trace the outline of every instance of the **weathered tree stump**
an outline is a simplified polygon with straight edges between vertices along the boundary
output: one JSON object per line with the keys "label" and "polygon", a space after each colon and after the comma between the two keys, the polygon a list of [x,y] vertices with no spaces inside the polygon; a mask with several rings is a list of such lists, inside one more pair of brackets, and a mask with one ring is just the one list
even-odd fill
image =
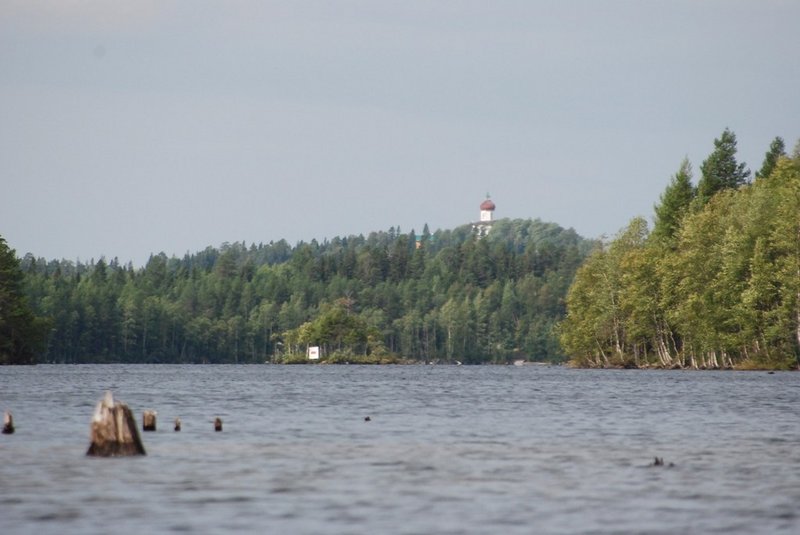
{"label": "weathered tree stump", "polygon": [[145,410],[143,413],[143,431],[147,432],[152,431],[156,431],[156,420],[157,412],[152,410]]}
{"label": "weathered tree stump", "polygon": [[114,401],[110,390],[97,405],[91,423],[91,444],[87,452],[88,456],[100,456],[104,457],[117,456],[146,455],[146,453],[140,438],[133,413],[125,404]]}
{"label": "weathered tree stump", "polygon": [[176,418],[174,424],[174,431],[179,432],[177,431],[181,431],[181,422],[180,418]]}
{"label": "weathered tree stump", "polygon": [[216,417],[214,421],[214,429],[217,433],[222,431],[222,422],[221,418],[217,417]]}
{"label": "weathered tree stump", "polygon": [[4,414],[2,434],[14,434],[15,430],[13,422],[13,417],[11,413],[5,410]]}

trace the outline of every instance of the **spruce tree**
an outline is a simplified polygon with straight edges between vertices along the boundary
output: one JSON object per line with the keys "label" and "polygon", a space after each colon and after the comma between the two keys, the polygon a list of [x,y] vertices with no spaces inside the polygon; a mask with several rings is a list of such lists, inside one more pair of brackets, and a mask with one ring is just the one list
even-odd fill
{"label": "spruce tree", "polygon": [[703,206],[718,192],[725,189],[734,189],[747,183],[750,173],[745,164],[736,162],[737,143],[735,134],[726,128],[719,139],[714,140],[715,149],[701,165],[701,177],[697,189],[697,197]]}
{"label": "spruce tree", "polygon": [[769,149],[765,155],[765,158],[761,168],[756,174],[756,178],[767,178],[771,174],[775,167],[779,158],[786,155],[784,140],[780,137],[776,137],[770,145]]}
{"label": "spruce tree", "polygon": [[672,178],[670,183],[660,197],[660,203],[655,206],[655,217],[653,235],[657,240],[671,240],[676,234],[683,218],[695,195],[695,190],[691,183],[692,177],[691,163],[685,157],[678,171]]}
{"label": "spruce tree", "polygon": [[0,364],[34,364],[36,360],[36,354],[43,346],[45,331],[43,321],[35,317],[28,303],[23,291],[23,282],[24,276],[14,250],[8,247],[4,238],[0,235]]}

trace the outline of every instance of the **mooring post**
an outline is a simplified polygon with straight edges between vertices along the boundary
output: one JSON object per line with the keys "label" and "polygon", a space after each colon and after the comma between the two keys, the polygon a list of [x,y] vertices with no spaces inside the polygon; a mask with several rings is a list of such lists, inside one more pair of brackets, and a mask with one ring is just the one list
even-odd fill
{"label": "mooring post", "polygon": [[179,432],[177,431],[181,431],[181,421],[179,417],[177,418],[175,418],[174,425],[174,431]]}
{"label": "mooring post", "polygon": [[2,434],[13,434],[15,431],[12,414],[8,411],[5,411],[4,414]]}
{"label": "mooring post", "polygon": [[214,429],[217,433],[222,431],[222,422],[221,418],[217,417],[216,417],[214,421]]}
{"label": "mooring post", "polygon": [[132,411],[124,404],[113,400],[112,394],[109,390],[97,405],[92,419],[90,436],[91,443],[86,455],[93,456],[119,456],[146,455],[145,450],[141,441]]}
{"label": "mooring post", "polygon": [[149,432],[150,431],[156,431],[156,420],[157,412],[153,410],[145,410],[143,413],[143,431]]}

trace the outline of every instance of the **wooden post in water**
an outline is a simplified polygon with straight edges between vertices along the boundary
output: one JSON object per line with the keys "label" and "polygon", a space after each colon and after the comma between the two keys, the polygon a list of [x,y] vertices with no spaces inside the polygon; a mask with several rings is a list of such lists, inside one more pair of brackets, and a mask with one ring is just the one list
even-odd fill
{"label": "wooden post in water", "polygon": [[177,431],[181,431],[181,421],[179,417],[177,417],[176,419],[175,417],[174,427],[174,431],[179,432]]}
{"label": "wooden post in water", "polygon": [[152,410],[145,410],[143,413],[143,431],[147,432],[150,431],[156,431],[156,420],[157,412]]}
{"label": "wooden post in water", "polygon": [[97,405],[91,423],[91,443],[86,455],[103,457],[118,456],[145,455],[146,453],[140,438],[133,413],[124,403],[114,402],[112,394],[109,390]]}
{"label": "wooden post in water", "polygon": [[222,431],[222,422],[221,418],[217,417],[216,417],[214,421],[214,429],[217,433]]}
{"label": "wooden post in water", "polygon": [[14,434],[15,430],[13,422],[13,417],[11,413],[5,410],[4,414],[2,434]]}

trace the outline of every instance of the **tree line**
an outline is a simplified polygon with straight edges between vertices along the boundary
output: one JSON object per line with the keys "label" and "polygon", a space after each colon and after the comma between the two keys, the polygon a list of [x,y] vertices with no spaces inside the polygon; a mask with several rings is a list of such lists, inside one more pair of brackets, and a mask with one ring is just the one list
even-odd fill
{"label": "tree line", "polygon": [[609,243],[600,244],[578,271],[567,297],[567,316],[559,326],[561,344],[575,366],[593,367],[742,368],[796,369],[800,352],[800,142],[791,156],[786,154],[783,140],[777,137],[769,147],[762,166],[752,179],[746,165],[736,160],[737,144],[735,134],[727,129],[714,142],[714,150],[700,167],[701,175],[695,187],[689,160],[684,160],[657,202],[652,232],[643,218],[635,218]]}
{"label": "tree line", "polygon": [[9,248],[4,238],[0,235],[0,364],[34,364],[38,355],[43,350],[48,325],[45,319],[35,316],[25,294],[24,275],[20,268],[20,263],[13,250]]}
{"label": "tree line", "polygon": [[288,362],[304,360],[306,346],[319,345],[332,361],[387,362],[399,359],[464,363],[506,362],[512,359],[564,360],[554,327],[565,314],[565,295],[575,273],[595,244],[569,229],[537,220],[498,220],[487,237],[478,238],[470,225],[430,233],[426,225],[421,235],[396,229],[291,246],[284,240],[262,244],[228,243],[179,258],[156,254],[141,269],[103,258],[85,263],[37,258],[27,253],[18,263],[23,293],[33,312],[46,326],[41,346],[36,351],[39,362],[74,363],[123,362],[233,363],[252,362]]}

